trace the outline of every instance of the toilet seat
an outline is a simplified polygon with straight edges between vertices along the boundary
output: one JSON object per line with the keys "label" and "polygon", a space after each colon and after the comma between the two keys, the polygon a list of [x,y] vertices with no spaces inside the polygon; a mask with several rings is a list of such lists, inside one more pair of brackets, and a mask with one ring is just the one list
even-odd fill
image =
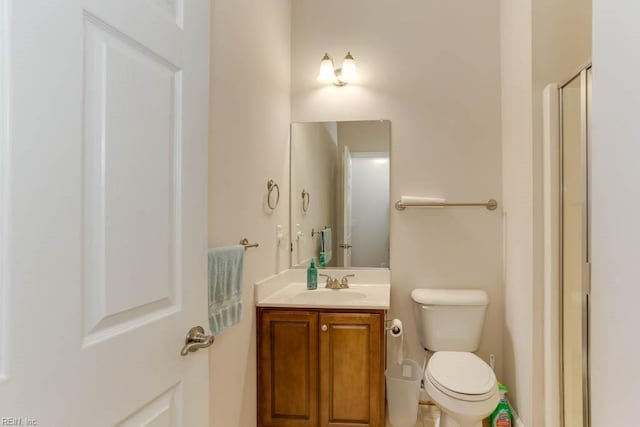
{"label": "toilet seat", "polygon": [[429,361],[425,374],[426,379],[440,392],[454,399],[471,402],[480,402],[491,398],[497,393],[497,381],[494,373],[490,366],[473,353],[441,351],[434,354]]}

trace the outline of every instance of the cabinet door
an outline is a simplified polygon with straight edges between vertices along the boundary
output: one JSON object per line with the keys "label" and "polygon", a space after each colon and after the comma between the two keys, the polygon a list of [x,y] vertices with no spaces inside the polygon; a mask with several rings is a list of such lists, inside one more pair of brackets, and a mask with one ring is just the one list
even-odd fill
{"label": "cabinet door", "polygon": [[259,324],[258,387],[259,427],[318,427],[318,314],[314,312],[270,310],[261,310],[259,314]]}
{"label": "cabinet door", "polygon": [[320,321],[320,427],[352,427],[356,426],[371,427],[382,427],[384,423],[384,356],[383,318],[380,314],[336,313],[321,313]]}

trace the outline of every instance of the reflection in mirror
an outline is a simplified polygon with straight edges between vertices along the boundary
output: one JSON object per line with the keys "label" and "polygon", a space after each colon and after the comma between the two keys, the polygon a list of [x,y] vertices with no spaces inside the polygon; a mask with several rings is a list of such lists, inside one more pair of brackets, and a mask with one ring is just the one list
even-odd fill
{"label": "reflection in mirror", "polygon": [[327,267],[389,267],[389,227],[390,121],[371,121],[293,123],[291,135],[291,180],[290,187],[292,252],[291,250],[291,267],[307,267],[312,257],[318,263],[324,261]]}

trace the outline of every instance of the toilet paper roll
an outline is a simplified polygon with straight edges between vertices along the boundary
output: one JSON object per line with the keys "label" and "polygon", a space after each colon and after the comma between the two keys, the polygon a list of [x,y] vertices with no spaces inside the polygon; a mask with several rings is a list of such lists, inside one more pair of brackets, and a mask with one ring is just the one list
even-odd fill
{"label": "toilet paper roll", "polygon": [[404,338],[403,333],[403,326],[401,320],[396,318],[392,320],[389,328],[390,334],[393,339],[393,344],[395,347],[395,363],[402,364],[404,358],[403,351]]}
{"label": "toilet paper roll", "polygon": [[392,320],[390,327],[390,332],[391,336],[396,337],[401,337],[403,334],[403,327],[402,323],[400,319],[396,318]]}
{"label": "toilet paper roll", "polygon": [[401,196],[401,203],[405,206],[419,206],[435,208],[442,208],[442,206],[429,206],[434,205],[445,203],[447,199],[435,197],[404,196]]}

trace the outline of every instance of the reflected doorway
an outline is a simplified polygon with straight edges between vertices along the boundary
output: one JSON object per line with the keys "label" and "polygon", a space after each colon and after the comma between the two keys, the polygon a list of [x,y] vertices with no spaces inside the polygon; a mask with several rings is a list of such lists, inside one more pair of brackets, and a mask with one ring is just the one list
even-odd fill
{"label": "reflected doorway", "polygon": [[350,200],[345,206],[349,206],[350,212],[344,216],[350,220],[345,222],[345,236],[349,236],[349,243],[357,249],[350,256],[350,266],[357,267],[372,267],[389,268],[389,183],[390,179],[389,162],[389,155],[385,152],[357,152],[350,155],[350,184],[351,190],[344,194],[349,194]]}

